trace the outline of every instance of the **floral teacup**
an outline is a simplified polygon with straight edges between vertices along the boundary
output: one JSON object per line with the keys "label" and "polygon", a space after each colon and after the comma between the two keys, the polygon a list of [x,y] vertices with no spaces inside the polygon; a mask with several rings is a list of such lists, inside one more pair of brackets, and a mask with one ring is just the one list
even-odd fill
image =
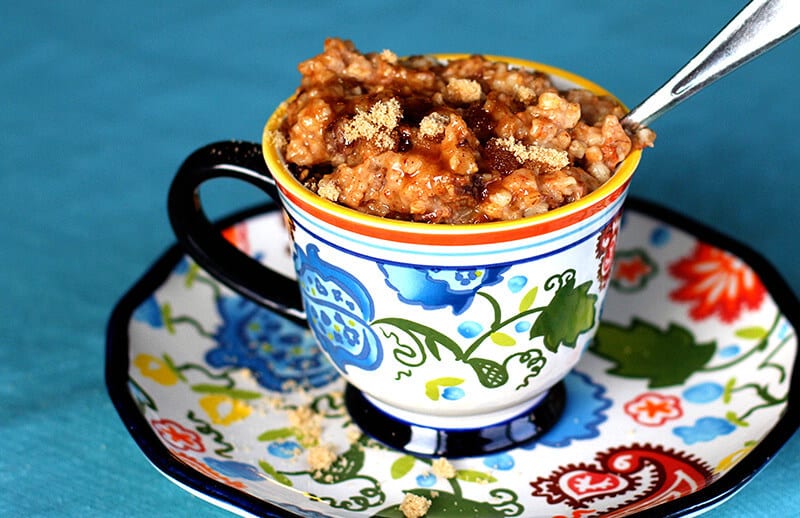
{"label": "floral teacup", "polygon": [[[393,447],[423,455],[465,456],[498,451],[534,439],[557,421],[565,401],[560,382],[580,358],[597,327],[611,269],[622,206],[641,153],[633,151],[605,184],[584,198],[541,215],[519,220],[469,225],[441,225],[399,221],[371,216],[337,205],[310,192],[291,174],[268,136],[284,118],[280,107],[267,122],[263,144],[232,142],[213,144],[190,155],[175,177],[169,196],[169,214],[180,242],[201,266],[236,290],[262,304],[307,323],[323,351],[348,382],[346,399],[351,417],[367,433]],[[297,282],[276,274],[225,241],[207,220],[196,192],[203,181],[222,176],[242,179],[259,187],[283,207],[292,239]],[[563,71],[528,62],[514,62],[552,75],[564,84],[607,94],[601,87]]]}

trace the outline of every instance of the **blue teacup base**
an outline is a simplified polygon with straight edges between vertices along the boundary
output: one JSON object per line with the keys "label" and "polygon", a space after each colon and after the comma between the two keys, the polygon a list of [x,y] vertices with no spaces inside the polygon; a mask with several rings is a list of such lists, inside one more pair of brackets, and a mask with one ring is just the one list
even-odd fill
{"label": "blue teacup base", "polygon": [[486,455],[512,449],[533,441],[547,432],[558,422],[566,404],[566,393],[563,382],[559,382],[529,407],[512,417],[487,425],[472,427],[439,428],[419,425],[395,416],[383,410],[355,387],[348,384],[345,391],[345,401],[352,420],[366,434],[389,447],[417,456],[457,458]]}

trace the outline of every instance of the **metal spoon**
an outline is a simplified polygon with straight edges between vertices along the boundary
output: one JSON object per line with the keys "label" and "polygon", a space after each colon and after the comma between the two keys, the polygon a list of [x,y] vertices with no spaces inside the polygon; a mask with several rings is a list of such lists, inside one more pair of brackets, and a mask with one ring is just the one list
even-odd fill
{"label": "metal spoon", "polygon": [[747,5],[693,58],[668,81],[632,110],[621,120],[623,126],[632,131],[647,125],[665,112],[706,86],[787,39],[800,30],[800,0],[753,0]]}

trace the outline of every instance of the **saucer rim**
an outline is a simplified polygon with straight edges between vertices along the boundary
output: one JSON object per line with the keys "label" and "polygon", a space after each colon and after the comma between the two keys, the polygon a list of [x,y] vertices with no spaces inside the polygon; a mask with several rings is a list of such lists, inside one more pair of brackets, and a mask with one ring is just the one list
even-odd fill
{"label": "saucer rim", "polygon": [[[128,326],[136,308],[166,281],[186,252],[177,244],[173,244],[153,262],[116,303],[110,315],[106,330],[104,378],[107,391],[116,411],[132,438],[150,463],[171,482],[229,510],[233,507],[249,515],[270,516],[300,516],[263,499],[228,486],[193,469],[171,455],[139,411],[128,385],[130,364]],[[725,502],[751,481],[774,457],[800,427],[800,372],[800,354],[796,354],[794,362],[785,410],[773,427],[745,457],[727,472],[700,490],[672,501],[642,511],[633,516],[642,516],[656,513],[663,517],[687,516],[707,511]],[[746,244],[685,215],[645,199],[629,196],[624,205],[624,211],[638,212],[685,232],[700,240],[736,255],[755,271],[782,314],[796,330],[800,329],[800,302],[776,268],[761,254]],[[214,225],[220,230],[251,218],[277,210],[275,203],[265,203],[238,211],[217,221]]]}

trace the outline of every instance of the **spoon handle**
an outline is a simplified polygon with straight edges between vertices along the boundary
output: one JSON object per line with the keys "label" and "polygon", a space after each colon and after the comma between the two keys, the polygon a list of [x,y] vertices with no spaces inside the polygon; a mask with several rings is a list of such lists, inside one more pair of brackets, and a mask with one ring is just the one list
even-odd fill
{"label": "spoon handle", "polygon": [[800,29],[800,2],[796,0],[754,0],[747,5],[693,58],[668,81],[629,113],[622,121],[623,126],[634,130],[640,126],[647,125],[665,112],[706,86],[787,39]]}

